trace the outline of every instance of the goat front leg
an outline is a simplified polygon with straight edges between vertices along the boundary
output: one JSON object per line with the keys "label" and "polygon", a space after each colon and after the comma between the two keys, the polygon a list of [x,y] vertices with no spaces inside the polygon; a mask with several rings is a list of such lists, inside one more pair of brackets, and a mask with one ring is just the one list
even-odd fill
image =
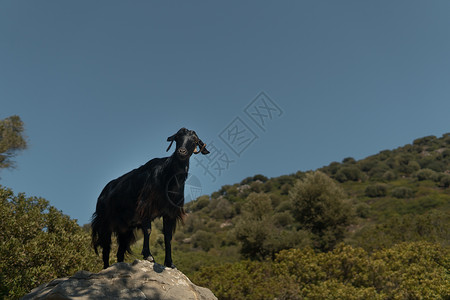
{"label": "goat front leg", "polygon": [[141,228],[144,236],[143,247],[142,253],[144,260],[147,260],[151,262],[154,262],[154,258],[151,253],[150,251],[149,244],[149,239],[151,232],[151,223],[150,221],[144,223]]}
{"label": "goat front leg", "polygon": [[176,268],[174,264],[173,264],[171,252],[171,243],[173,231],[175,227],[176,223],[176,219],[171,218],[164,216],[163,219],[163,229],[165,248],[165,258],[164,265],[171,268]]}

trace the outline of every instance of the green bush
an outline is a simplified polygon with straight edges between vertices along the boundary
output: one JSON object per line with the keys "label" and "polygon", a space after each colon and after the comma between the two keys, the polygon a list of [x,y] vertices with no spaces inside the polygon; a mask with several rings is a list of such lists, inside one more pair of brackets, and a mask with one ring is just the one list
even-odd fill
{"label": "green bush", "polygon": [[369,177],[376,178],[374,179],[379,179],[383,178],[383,175],[387,173],[385,172],[391,171],[390,167],[384,162],[381,162],[381,161],[377,163],[376,166],[371,169],[368,173]]}
{"label": "green bush", "polygon": [[244,258],[248,258],[254,260],[263,260],[274,255],[281,250],[304,245],[308,245],[310,240],[308,232],[300,230],[286,230],[285,226],[292,222],[293,219],[287,211],[274,214],[269,196],[265,194],[259,194],[253,193],[248,196],[247,201],[242,208],[242,213],[238,220],[235,229],[235,233],[236,239],[241,243],[241,254]]}
{"label": "green bush", "polygon": [[275,213],[274,216],[274,224],[279,227],[285,227],[289,225],[292,225],[294,221],[294,218],[293,218],[291,213],[287,211],[285,211],[283,212]]}
{"label": "green bush", "polygon": [[376,184],[368,186],[365,190],[365,195],[369,197],[383,197],[387,195],[387,186],[384,184]]}
{"label": "green bush", "polygon": [[196,200],[189,203],[188,202],[187,208],[195,212],[196,211],[198,211],[206,207],[210,204],[210,200],[208,196],[205,195],[198,197]]}
{"label": "green bush", "polygon": [[344,158],[342,162],[344,164],[352,164],[356,163],[356,160],[352,157],[346,157],[348,158]]}
{"label": "green bush", "polygon": [[450,156],[450,149],[446,149],[441,153],[443,154],[441,154],[443,158],[449,158]]}
{"label": "green bush", "polygon": [[82,269],[93,271],[101,270],[100,260],[94,253],[90,245],[90,235],[81,228],[76,222],[53,207],[43,198],[28,198],[23,194],[14,195],[12,191],[0,186],[0,267],[1,271],[0,284],[1,297],[17,298],[30,291],[34,287],[58,277],[64,277],[70,275]]}
{"label": "green bush", "polygon": [[391,181],[397,179],[397,176],[395,172],[390,170],[391,171],[387,171],[383,173],[382,178],[383,179],[387,181]]}
{"label": "green bush", "polygon": [[407,187],[396,187],[391,191],[391,195],[394,197],[399,198],[411,198],[414,196],[414,192],[411,188]]}
{"label": "green bush", "polygon": [[401,164],[398,168],[399,171],[408,175],[413,173],[419,170],[420,168],[420,166],[418,162],[413,160],[411,161],[410,161],[406,164]]}
{"label": "green bush", "polygon": [[357,166],[347,166],[349,167],[344,167],[340,168],[338,172],[336,174],[334,178],[340,182],[351,181],[357,181],[362,180],[363,176],[362,177],[362,173],[360,170]]}
{"label": "green bush", "polygon": [[233,217],[234,213],[234,211],[233,207],[229,201],[225,198],[222,197],[217,203],[215,208],[212,212],[211,215],[218,219],[227,219]]}
{"label": "green bush", "polygon": [[446,170],[447,164],[445,162],[436,160],[433,160],[433,161],[428,164],[427,164],[426,168],[430,169],[436,172],[442,172]]}
{"label": "green bush", "polygon": [[436,209],[432,209],[421,215],[413,214],[408,214],[401,216],[397,215],[377,224],[369,225],[364,228],[356,234],[353,238],[357,245],[369,251],[386,247],[391,247],[400,242],[418,242],[423,241],[448,245],[450,240],[450,217],[448,213]]}
{"label": "green bush", "polygon": [[306,174],[305,180],[299,180],[294,186],[289,195],[293,205],[293,217],[299,222],[301,227],[312,232],[317,248],[324,250],[328,250],[333,248],[335,244],[343,239],[346,227],[349,225],[352,219],[352,213],[349,204],[345,201],[347,196],[341,187],[340,187],[330,178],[325,174],[319,171]]}
{"label": "green bush", "polygon": [[447,188],[450,186],[450,175],[445,175],[441,177],[439,184],[440,187]]}
{"label": "green bush", "polygon": [[214,236],[212,233],[204,231],[205,230],[199,230],[192,236],[192,240],[194,247],[198,247],[205,251],[209,251],[214,245]]}
{"label": "green bush", "polygon": [[219,299],[359,299],[448,299],[450,295],[450,282],[448,276],[448,270],[450,266],[450,257],[448,248],[444,248],[436,244],[421,242],[414,243],[404,243],[388,248],[369,253],[362,249],[341,244],[332,251],[325,253],[317,253],[309,248],[284,250],[277,255],[275,261],[256,262],[242,261],[237,263],[206,267],[194,274],[193,281],[197,284],[210,288]]}
{"label": "green bush", "polygon": [[200,271],[195,273],[192,279],[195,284],[207,287],[212,290],[215,295],[221,300],[268,299],[274,299],[279,288],[283,283],[277,282],[277,277],[273,274],[272,265],[268,263],[255,261],[242,261],[234,264],[225,264],[217,266],[212,266],[201,268]]}
{"label": "green bush", "polygon": [[413,141],[413,145],[426,146],[431,144],[432,143],[437,140],[437,137],[433,135],[429,135],[431,136],[428,136],[416,139]]}
{"label": "green bush", "polygon": [[368,204],[364,203],[359,203],[356,207],[355,211],[357,216],[363,218],[367,218],[369,216],[370,210],[370,206]]}
{"label": "green bush", "polygon": [[369,171],[376,166],[377,162],[377,160],[372,157],[373,158],[367,158],[363,160],[360,161],[359,164],[362,171],[367,172]]}
{"label": "green bush", "polygon": [[416,171],[415,177],[416,175],[417,180],[421,181],[428,180],[432,180],[432,181],[436,180],[438,175],[437,174],[436,172],[430,169],[422,169],[417,172]]}
{"label": "green bush", "polygon": [[287,200],[282,201],[277,205],[275,210],[278,212],[291,211],[293,209],[293,205],[291,201],[287,199]]}

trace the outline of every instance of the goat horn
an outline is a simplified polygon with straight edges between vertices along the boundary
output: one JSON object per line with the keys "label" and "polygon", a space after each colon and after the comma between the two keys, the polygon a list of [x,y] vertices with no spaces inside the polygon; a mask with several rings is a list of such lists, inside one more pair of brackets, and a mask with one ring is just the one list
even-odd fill
{"label": "goat horn", "polygon": [[196,147],[196,148],[195,148],[193,153],[196,154],[198,154],[202,152],[206,146],[206,144],[203,144],[200,150],[198,152],[197,149],[197,145]]}
{"label": "goat horn", "polygon": [[167,153],[171,147],[173,143],[173,140],[172,140],[166,151]]}

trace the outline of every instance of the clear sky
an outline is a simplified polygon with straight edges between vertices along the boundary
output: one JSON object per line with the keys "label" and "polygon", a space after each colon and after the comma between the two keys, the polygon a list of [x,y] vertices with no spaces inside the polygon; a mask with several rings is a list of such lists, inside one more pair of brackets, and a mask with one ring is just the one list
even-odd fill
{"label": "clear sky", "polygon": [[168,156],[166,138],[182,127],[196,130],[202,140],[215,148],[209,158],[197,156],[191,159],[192,186],[201,188],[201,193],[211,193],[226,184],[234,184],[249,176],[261,174],[271,177],[317,168],[350,156],[357,159],[409,143],[416,138],[428,135],[440,136],[450,130],[450,1],[219,1],[4,1],[0,1],[0,120],[16,113],[25,123],[30,148],[17,157],[17,169],[0,171],[0,184],[31,196],[41,196],[82,224],[89,222],[99,193],[107,182],[155,157]]}

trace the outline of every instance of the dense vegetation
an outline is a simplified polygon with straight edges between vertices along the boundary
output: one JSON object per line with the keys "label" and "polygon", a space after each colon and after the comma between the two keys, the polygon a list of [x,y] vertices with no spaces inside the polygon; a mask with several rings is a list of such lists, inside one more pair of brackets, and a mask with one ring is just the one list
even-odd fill
{"label": "dense vegetation", "polygon": [[[259,175],[247,178],[237,184],[225,186],[210,196],[205,195],[186,205],[188,216],[175,234],[173,247],[175,264],[197,284],[208,287],[221,299],[410,299],[448,299],[450,295],[450,256],[449,252],[450,204],[450,133],[440,138],[431,136],[416,140],[411,144],[391,151],[387,150],[359,161],[348,157],[340,163],[334,162],[314,172],[304,172],[272,178]],[[17,298],[36,286],[57,277],[68,276],[81,269],[96,271],[101,268],[101,261],[90,247],[89,225],[82,228],[43,199],[16,195],[9,189],[0,186],[0,297]],[[162,222],[156,220],[151,239],[152,252],[159,263],[164,260]],[[140,253],[142,241],[138,241],[128,259],[141,258]],[[10,150],[4,157],[10,167],[15,149],[4,147]],[[19,138],[23,129],[21,122],[18,133]]]}
{"label": "dense vegetation", "polygon": [[[237,184],[225,186],[210,196],[202,196],[187,205],[188,217],[175,235],[174,254],[178,267],[196,282],[211,288],[222,299],[254,298],[283,298],[283,292],[289,293],[289,298],[302,297],[321,298],[319,292],[335,294],[348,293],[359,299],[370,297],[410,299],[419,294],[445,298],[450,287],[448,252],[450,233],[450,133],[438,138],[431,136],[415,140],[412,144],[392,150],[386,150],[359,161],[347,157],[340,163],[334,162],[314,172],[301,172],[270,179],[262,175],[250,177]],[[299,279],[292,281],[281,279],[281,275],[295,278],[294,269],[282,274],[277,266],[288,256],[293,258],[296,266],[303,273],[301,255],[320,261],[328,257],[337,257],[342,251],[351,256],[358,253],[366,265],[354,266],[363,273],[357,276],[372,277],[380,273],[384,280],[376,284],[372,280],[361,283],[349,282],[348,278],[336,276],[320,277],[314,281]],[[441,252],[440,258],[426,258],[417,265],[406,257],[427,253]],[[162,260],[162,235],[155,233],[152,240],[157,259]],[[367,267],[373,262],[385,264],[380,270]],[[271,293],[263,288],[265,281],[270,282]],[[419,278],[419,276],[436,277],[436,282]],[[280,282],[292,284],[291,288],[284,286]]]}
{"label": "dense vegetation", "polygon": [[380,250],[370,253],[361,248],[340,244],[331,252],[316,252],[310,248],[283,250],[277,254],[275,260],[263,261],[241,261],[237,263],[206,267],[194,274],[194,281],[201,285],[210,287],[220,299],[405,299],[439,299],[448,297],[449,287],[449,250],[438,245],[424,242],[401,243],[391,248]]}
{"label": "dense vegetation", "polygon": [[70,275],[81,269],[96,271],[101,270],[101,265],[90,246],[90,235],[79,226],[76,222],[53,207],[45,199],[32,197],[28,198],[23,194],[14,195],[11,190],[0,186],[0,297],[17,298],[25,294],[38,285],[49,281],[53,279]]}

